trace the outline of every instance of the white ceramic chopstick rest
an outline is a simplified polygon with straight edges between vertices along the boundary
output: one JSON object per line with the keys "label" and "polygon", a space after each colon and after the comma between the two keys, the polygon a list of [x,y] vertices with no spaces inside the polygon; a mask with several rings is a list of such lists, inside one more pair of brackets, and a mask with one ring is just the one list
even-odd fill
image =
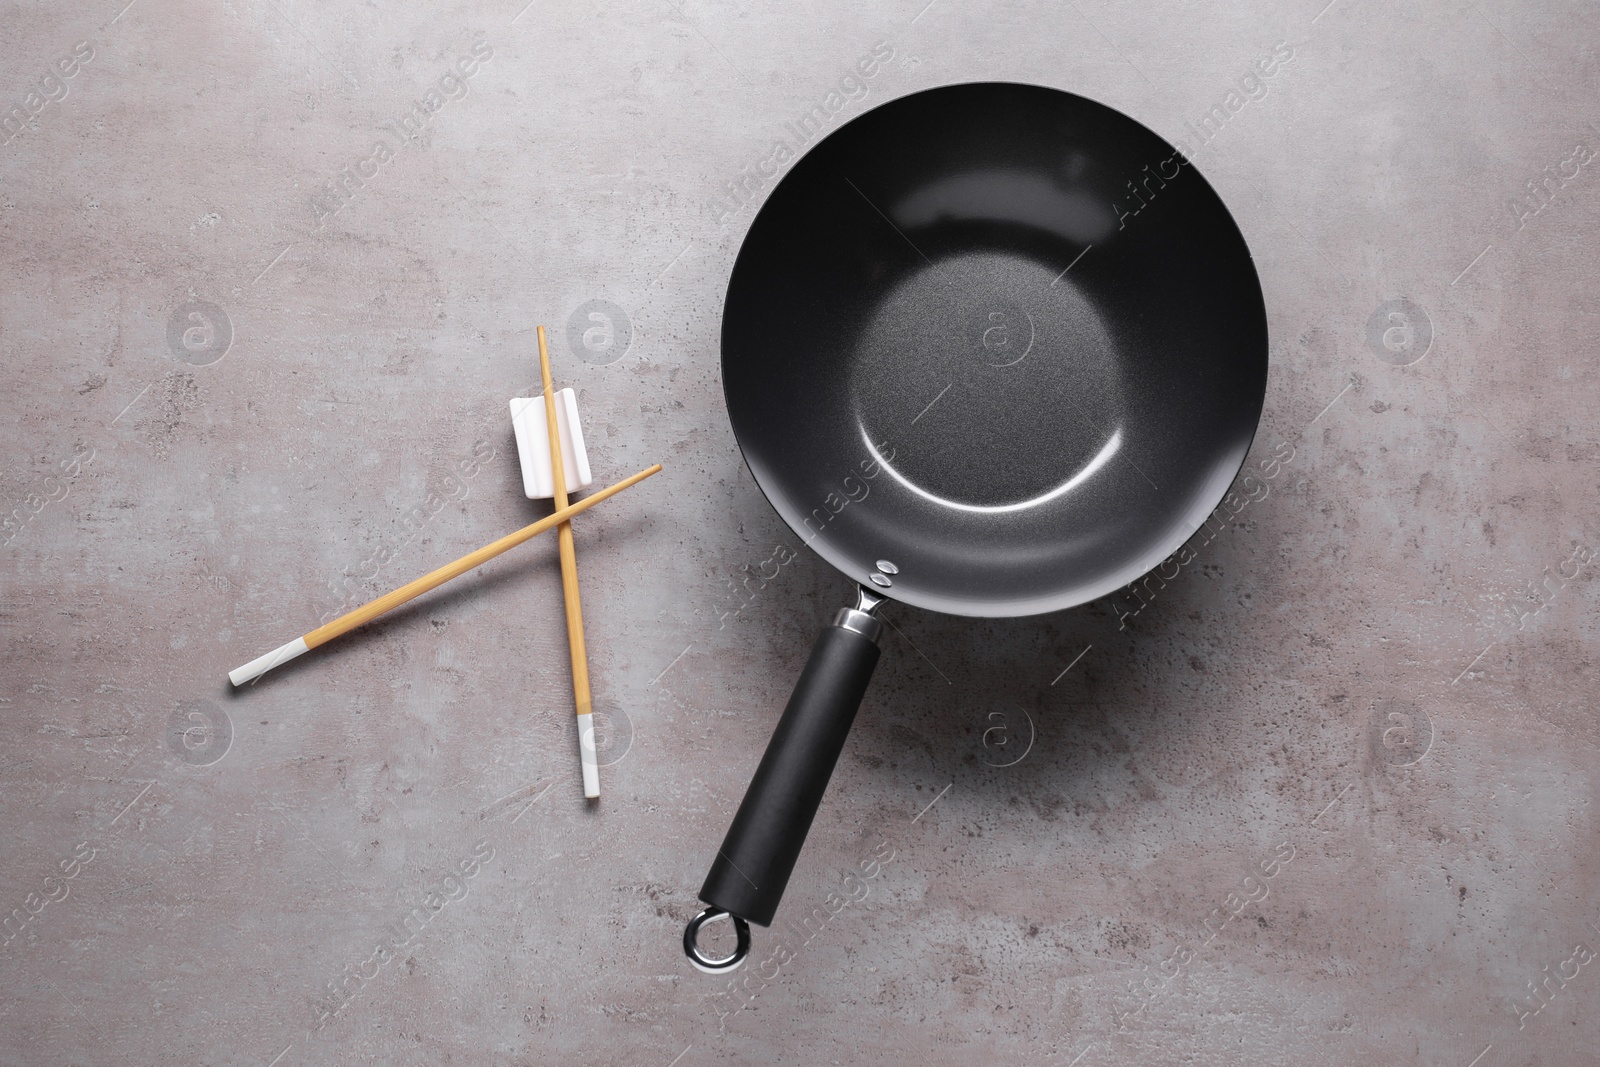
{"label": "white ceramic chopstick rest", "polygon": [[[544,397],[516,398],[509,401],[523,479],[525,495],[530,499],[548,499],[554,496],[553,478]],[[574,390],[566,388],[556,392],[557,426],[561,441],[565,487],[569,493],[592,484],[593,480],[585,447]]]}

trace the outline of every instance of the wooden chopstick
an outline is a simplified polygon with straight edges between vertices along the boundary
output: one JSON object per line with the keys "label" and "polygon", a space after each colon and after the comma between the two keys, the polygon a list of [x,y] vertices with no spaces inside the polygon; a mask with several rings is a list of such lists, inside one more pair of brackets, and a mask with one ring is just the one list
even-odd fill
{"label": "wooden chopstick", "polygon": [[267,671],[371,620],[519,545],[546,531],[569,522],[572,517],[661,471],[661,464],[652,466],[471,553],[364,605],[230,672],[230,681],[237,686],[258,677]]}
{"label": "wooden chopstick", "polygon": [[[562,521],[558,528],[558,543],[569,645],[575,708],[577,717],[584,796],[590,800],[600,797],[597,757],[593,744],[592,707],[573,534],[570,521]],[[568,506],[563,457],[545,329],[541,324],[536,330],[552,467],[553,503],[558,511]]]}

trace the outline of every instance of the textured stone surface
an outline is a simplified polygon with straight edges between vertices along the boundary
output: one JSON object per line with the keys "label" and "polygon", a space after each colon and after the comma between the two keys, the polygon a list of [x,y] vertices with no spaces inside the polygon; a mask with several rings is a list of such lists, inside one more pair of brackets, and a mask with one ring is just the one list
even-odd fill
{"label": "textured stone surface", "polygon": [[[117,0],[86,5],[4,4],[3,103],[38,113],[0,144],[0,507],[10,518],[0,559],[0,914],[31,916],[0,949],[0,1063],[613,1063],[1574,1064],[1597,1042],[1595,818],[1596,524],[1595,206],[1599,13],[1584,3],[1029,4],[549,4],[385,5]],[[847,595],[846,583],[797,546],[744,471],[719,396],[717,338],[722,288],[752,210],[725,191],[881,41],[893,52],[839,116],[926,86],[982,78],[1041,82],[1099,98],[1192,147],[1258,256],[1273,332],[1271,387],[1252,465],[1286,456],[1245,509],[1135,615],[1127,598],[1041,619],[981,623],[896,610],[885,657],[783,907],[734,991],[686,966],[679,931],[813,633]],[[319,621],[543,514],[520,494],[505,400],[533,388],[533,327],[553,326],[557,378],[579,389],[600,481],[661,461],[668,472],[584,517],[579,547],[596,696],[608,718],[601,806],[581,801],[554,544],[535,544],[237,693],[224,673]],[[419,905],[428,923],[388,960],[373,951]],[[1229,116],[1203,149],[1191,130],[1215,103]],[[848,892],[860,897],[808,934],[800,921]],[[1278,45],[1293,51],[1269,79],[1240,83]],[[408,111],[433,86],[438,111]]]}

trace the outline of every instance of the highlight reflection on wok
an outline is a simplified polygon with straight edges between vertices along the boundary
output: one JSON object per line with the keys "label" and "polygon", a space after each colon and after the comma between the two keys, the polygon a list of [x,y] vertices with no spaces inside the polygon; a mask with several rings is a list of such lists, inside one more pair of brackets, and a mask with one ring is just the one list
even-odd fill
{"label": "highlight reflection on wok", "polygon": [[983,514],[1000,514],[1021,511],[1045,504],[1071,491],[1088,480],[1115,455],[1121,444],[1121,429],[1116,430],[1105,444],[1083,468],[1060,485],[1041,495],[1014,503],[994,505],[980,505],[963,503],[938,496],[912,482],[881,455],[872,443],[870,435],[863,429],[862,440],[873,459],[882,469],[907,490],[941,508]]}

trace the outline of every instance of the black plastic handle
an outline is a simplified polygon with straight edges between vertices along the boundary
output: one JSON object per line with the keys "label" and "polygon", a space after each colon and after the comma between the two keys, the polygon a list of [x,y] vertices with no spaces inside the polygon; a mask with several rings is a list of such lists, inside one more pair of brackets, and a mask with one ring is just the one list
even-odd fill
{"label": "black plastic handle", "polygon": [[[821,632],[699,895],[705,903],[764,927],[771,923],[881,652],[873,638],[837,623]],[[867,619],[863,612],[843,613]]]}

